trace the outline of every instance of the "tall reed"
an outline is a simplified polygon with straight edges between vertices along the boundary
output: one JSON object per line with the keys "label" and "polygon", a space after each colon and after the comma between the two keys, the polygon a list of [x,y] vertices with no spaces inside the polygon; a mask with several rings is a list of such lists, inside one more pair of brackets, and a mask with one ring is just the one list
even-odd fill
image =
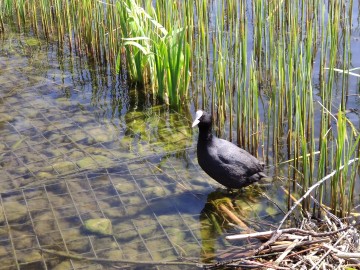
{"label": "tall reed", "polygon": [[[163,98],[169,98],[171,104],[175,106],[185,103],[188,98],[188,87],[190,83],[190,44],[193,30],[186,26],[191,24],[194,15],[189,6],[189,1],[174,3],[166,1],[156,1],[156,7],[152,6],[152,1],[144,1],[145,5],[141,6],[142,1],[132,0],[117,1],[107,0],[103,1],[73,0],[67,1],[55,0],[49,1],[18,0],[14,1],[2,1],[0,5],[0,31],[2,31],[4,17],[14,17],[20,32],[30,28],[38,36],[43,36],[48,39],[56,39],[60,47],[67,46],[72,53],[80,55],[86,54],[99,65],[109,65],[114,70],[120,71],[122,66],[126,65],[131,82],[151,89],[154,94],[158,94]],[[158,21],[157,14],[160,14],[165,27]],[[168,12],[169,17],[163,17],[164,12]],[[179,86],[181,79],[186,83]]]}
{"label": "tall reed", "polygon": [[[345,114],[348,99],[351,59],[351,38],[353,0],[330,0],[325,3],[318,0],[247,1],[243,0],[214,1],[198,0],[193,1],[109,0],[100,1],[78,0],[61,1],[3,0],[0,4],[0,31],[6,31],[6,21],[14,21],[19,31],[31,31],[38,36],[57,41],[61,48],[68,47],[73,54],[86,55],[98,65],[108,65],[115,74],[125,70],[130,83],[139,85],[175,107],[187,106],[192,101],[195,107],[210,109],[215,118],[215,128],[217,133],[237,143],[256,155],[260,147],[264,148],[264,159],[276,168],[276,172],[289,179],[288,186],[290,193],[305,193],[310,186],[329,172],[342,166],[359,151],[359,134]],[[328,203],[338,215],[344,215],[350,211],[356,182],[359,178],[355,168],[356,164],[351,168],[346,168],[334,176],[330,183],[320,187],[317,197],[323,203]],[[304,199],[303,208],[309,210],[312,204]],[[288,166],[281,167],[276,165],[287,160]],[[340,97],[335,90],[341,83]],[[296,182],[300,184],[302,189],[297,188]]]}

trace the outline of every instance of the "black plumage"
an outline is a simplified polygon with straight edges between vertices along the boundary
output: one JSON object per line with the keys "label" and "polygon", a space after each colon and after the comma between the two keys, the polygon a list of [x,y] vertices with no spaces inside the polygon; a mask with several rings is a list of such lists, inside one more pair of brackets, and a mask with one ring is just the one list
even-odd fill
{"label": "black plumage", "polygon": [[192,127],[199,126],[199,134],[197,146],[197,151],[198,163],[205,172],[215,180],[228,188],[238,189],[249,185],[262,179],[267,177],[263,171],[264,169],[264,163],[259,161],[259,160],[243,149],[228,141],[218,138],[212,134],[212,118],[209,113],[202,111],[197,111]]}

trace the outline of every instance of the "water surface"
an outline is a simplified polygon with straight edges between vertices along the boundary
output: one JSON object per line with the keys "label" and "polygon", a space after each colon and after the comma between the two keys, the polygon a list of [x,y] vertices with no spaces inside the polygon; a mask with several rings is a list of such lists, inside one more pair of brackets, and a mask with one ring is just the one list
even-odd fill
{"label": "water surface", "polygon": [[[199,168],[196,158],[196,144],[197,130],[192,130],[191,125],[194,103],[190,104],[190,111],[174,111],[141,90],[127,84],[126,77],[116,76],[109,69],[97,67],[91,59],[81,58],[73,55],[67,50],[26,35],[7,32],[0,42],[0,251],[0,269],[107,269],[129,268],[122,264],[118,265],[72,260],[41,251],[41,249],[60,250],[92,258],[125,259],[137,261],[152,260],[156,261],[182,258],[205,261],[230,258],[245,247],[253,247],[251,242],[228,243],[224,237],[227,233],[235,233],[246,230],[245,225],[254,230],[271,229],[287,209],[286,193],[281,187],[285,184],[287,164],[280,166],[274,171],[271,162],[267,172],[275,178],[270,186],[251,187],[239,193],[228,194]],[[355,126],[359,126],[358,80],[350,80],[350,91],[347,105],[350,110],[347,115]],[[112,235],[103,235],[91,232],[84,227],[87,220],[105,218],[112,222]],[[359,44],[359,27],[354,27],[352,39],[353,54],[358,56]],[[223,213],[224,207],[236,213],[242,222],[237,223]],[[158,266],[163,269],[192,269],[192,266]],[[360,58],[352,57],[353,67],[360,67]],[[334,101],[339,101],[340,91],[335,91]],[[261,112],[265,119],[267,110],[265,105]],[[341,90],[340,77],[336,87]]]}
{"label": "water surface", "polygon": [[[147,260],[167,260],[182,257],[197,260],[210,257],[230,246],[224,239],[222,233],[228,231],[239,232],[238,225],[222,227],[228,223],[209,202],[217,198],[230,197],[234,199],[232,205],[243,217],[255,222],[261,220],[264,225],[278,219],[279,210],[262,195],[263,188],[254,188],[237,195],[229,195],[218,189],[219,185],[200,170],[196,158],[196,133],[191,128],[191,114],[174,111],[125,83],[125,79],[95,67],[88,61],[59,52],[56,46],[27,36],[8,33],[0,44],[0,135],[2,139],[0,143],[0,202],[1,206],[0,223],[0,269],[112,269],[110,265],[71,260],[43,253],[39,249],[63,250],[84,256],[114,259]],[[84,227],[85,220],[104,218],[111,220],[113,233],[109,237],[87,231]],[[267,191],[268,196],[279,197],[276,189]],[[171,268],[187,269],[191,266]],[[219,227],[212,225],[215,220]]]}

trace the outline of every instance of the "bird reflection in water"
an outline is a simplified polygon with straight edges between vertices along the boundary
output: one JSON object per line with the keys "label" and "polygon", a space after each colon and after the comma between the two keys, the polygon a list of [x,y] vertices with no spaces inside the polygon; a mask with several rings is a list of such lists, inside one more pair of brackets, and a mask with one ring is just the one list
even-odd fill
{"label": "bird reflection in water", "polygon": [[[203,262],[211,262],[215,259],[223,259],[230,256],[228,249],[233,247],[233,243],[229,243],[225,238],[225,234],[230,233],[248,232],[259,229],[258,225],[253,223],[249,219],[256,218],[260,212],[261,206],[264,201],[261,195],[262,191],[256,185],[238,192],[234,192],[232,193],[225,189],[218,189],[208,195],[206,203],[200,214],[200,222],[201,226],[200,231],[202,242],[202,258]],[[218,250],[224,250],[220,255]]]}

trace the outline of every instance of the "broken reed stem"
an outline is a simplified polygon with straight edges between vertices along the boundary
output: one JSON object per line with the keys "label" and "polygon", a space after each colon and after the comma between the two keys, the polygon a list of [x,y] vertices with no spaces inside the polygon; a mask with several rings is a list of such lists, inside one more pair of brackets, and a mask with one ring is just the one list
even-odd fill
{"label": "broken reed stem", "polygon": [[324,247],[335,253],[336,256],[340,258],[349,259],[360,259],[360,253],[358,252],[353,252],[355,253],[341,251],[332,246],[327,244],[323,244],[323,248]]}
{"label": "broken reed stem", "polygon": [[338,172],[342,170],[347,166],[351,165],[354,162],[360,159],[356,158],[353,158],[355,159],[349,160],[349,161],[346,165],[342,165],[338,170],[335,170],[331,173],[326,176],[320,180],[315,184],[309,188],[305,194],[298,200],[297,200],[291,208],[284,217],[280,223],[278,227],[277,232],[280,231],[281,228],[283,224],[289,216],[302,201],[309,196],[312,191],[318,187],[327,180],[331,178],[333,176]]}
{"label": "broken reed stem", "polygon": [[[317,266],[320,263],[330,254],[331,250],[330,248],[327,252],[325,252],[321,258],[314,264],[310,270],[314,270]],[[334,246],[337,246],[340,241],[345,238],[348,234],[350,232],[348,232],[344,233],[335,243]]]}
{"label": "broken reed stem", "polygon": [[286,190],[283,186],[279,187],[282,189],[287,196],[289,196],[292,201],[296,202],[296,198],[290,193],[288,192],[290,191]]}
{"label": "broken reed stem", "polygon": [[316,184],[312,185],[302,197],[294,203],[294,204],[281,221],[276,231],[273,232],[272,236],[267,242],[263,244],[258,248],[256,253],[260,253],[262,251],[271,244],[275,242],[281,235],[283,233],[283,229],[282,231],[281,228],[283,224],[287,219],[290,215],[302,201],[310,195],[312,191],[318,187],[327,180],[329,179],[337,173],[342,170],[347,166],[348,166],[358,160],[359,160],[359,158],[356,158],[349,160],[349,162],[345,165],[340,166],[338,170],[335,170],[317,182]]}
{"label": "broken reed stem", "polygon": [[[318,239],[314,240],[310,240],[302,242],[297,243],[294,247],[295,248],[305,247],[313,245],[315,245],[319,248],[321,243],[322,244],[331,241],[328,239]],[[271,252],[281,252],[285,251],[288,247],[292,245],[294,243],[287,243],[289,244],[275,245],[274,245],[268,248],[269,249],[264,249],[261,253],[261,254],[265,254]]]}
{"label": "broken reed stem", "polygon": [[[296,233],[302,235],[302,236],[323,237],[331,236],[333,235],[347,230],[353,227],[353,225],[340,229],[335,231],[334,231],[322,233],[318,233],[305,230],[296,228],[291,228],[280,230],[278,232],[282,234],[286,233],[288,234],[292,234]],[[228,240],[237,240],[253,238],[262,238],[267,236],[268,237],[275,233],[276,231],[266,231],[264,232],[258,232],[246,234],[240,234],[228,236],[226,236],[227,241]]]}
{"label": "broken reed stem", "polygon": [[223,204],[220,204],[219,207],[222,211],[228,215],[228,217],[243,229],[246,230],[250,230],[248,226],[239,218],[232,212]]}
{"label": "broken reed stem", "polygon": [[281,255],[275,260],[275,264],[278,265],[282,262],[285,258],[298,244],[300,240],[299,239],[295,239],[293,243],[289,245]]}

